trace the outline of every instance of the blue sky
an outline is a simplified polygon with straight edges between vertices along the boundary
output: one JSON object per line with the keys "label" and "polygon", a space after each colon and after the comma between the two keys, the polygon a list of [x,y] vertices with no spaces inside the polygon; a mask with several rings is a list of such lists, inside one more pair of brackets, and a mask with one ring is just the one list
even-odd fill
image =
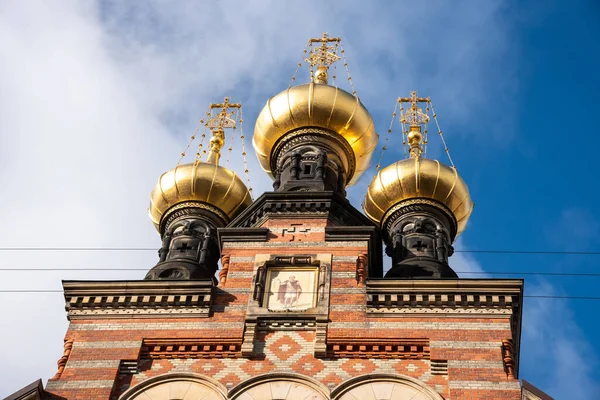
{"label": "blue sky", "polygon": [[[597,203],[597,151],[600,141],[596,119],[599,102],[597,97],[600,87],[598,72],[600,64],[597,40],[600,35],[600,8],[591,2],[550,2],[533,10],[512,9],[525,15],[524,21],[515,24],[514,42],[517,64],[515,78],[517,87],[507,108],[502,110],[514,123],[501,145],[464,138],[452,138],[452,152],[477,204],[470,225],[463,238],[465,245],[471,249],[574,251],[598,251],[600,247],[600,230]],[[521,376],[560,398],[568,394],[557,387],[556,364],[565,363],[559,370],[569,375],[578,369],[565,351],[582,346],[578,352],[597,391],[600,378],[597,367],[598,349],[580,342],[599,340],[598,301],[526,299],[521,358]],[[477,254],[477,259],[486,271],[598,273],[599,256]],[[526,276],[525,294],[547,294],[597,297],[600,278]],[[545,311],[552,319],[544,335],[527,334],[528,329],[534,330],[534,317],[528,318],[536,302],[544,303]],[[495,124],[498,116],[480,125],[475,119],[470,130],[473,136],[486,135],[480,127]],[[541,339],[555,344],[541,349],[535,343]],[[570,378],[575,385],[582,377],[577,375]],[[485,112],[478,118],[487,119]]]}
{"label": "blue sky", "polygon": [[[595,1],[468,1],[392,2],[377,1],[283,2],[279,1],[183,2],[73,2],[14,1],[0,2],[0,118],[0,174],[6,194],[0,213],[2,246],[29,247],[159,247],[159,241],[146,215],[149,192],[162,172],[173,167],[207,104],[227,96],[244,104],[246,138],[250,137],[255,117],[268,98],[287,87],[308,37],[326,32],[343,37],[351,73],[359,96],[374,118],[383,140],[396,98],[413,90],[432,98],[455,164],[470,188],[476,206],[469,225],[456,247],[466,250],[600,251],[600,214],[596,206],[596,155],[600,142],[595,114],[600,90],[598,39],[600,35],[600,8]],[[599,350],[592,345],[599,338],[598,301],[529,298],[525,300],[520,376],[560,399],[600,398]],[[0,362],[0,395],[8,394],[38,378],[52,377],[67,327],[60,294],[0,294],[0,313],[23,329],[1,333],[3,342],[31,344],[10,348]],[[131,268],[149,268],[157,261],[154,251],[133,253],[0,253],[0,264],[26,268],[121,268],[125,271],[3,272],[0,288],[60,289],[60,279],[141,279],[145,273]],[[456,270],[522,272],[596,272],[600,256],[483,254],[459,253],[450,260]],[[525,294],[596,296],[600,278],[526,276]],[[253,158],[249,159],[255,193],[270,189],[268,182]],[[374,170],[349,191],[349,198],[358,208]],[[386,151],[384,166],[401,157],[401,152]],[[432,146],[430,153],[444,159],[439,147]],[[30,359],[39,360],[32,370]]]}

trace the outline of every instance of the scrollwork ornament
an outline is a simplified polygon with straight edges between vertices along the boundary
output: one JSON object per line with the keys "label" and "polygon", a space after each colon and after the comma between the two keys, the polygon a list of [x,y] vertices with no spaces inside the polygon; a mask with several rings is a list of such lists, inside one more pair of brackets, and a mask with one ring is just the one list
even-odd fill
{"label": "scrollwork ornament", "polygon": [[389,209],[383,216],[381,226],[385,231],[389,231],[397,220],[399,218],[404,214],[408,212],[421,212],[425,211],[423,205],[434,207],[444,212],[445,215],[450,218],[450,220],[454,225],[453,230],[456,231],[456,219],[452,212],[443,204],[434,200],[423,198],[419,198],[415,199],[409,199],[398,203]]}
{"label": "scrollwork ornament", "polygon": [[65,341],[64,345],[63,356],[57,361],[58,369],[56,373],[52,378],[53,379],[59,379],[61,376],[64,370],[72,349],[74,341],[73,339],[70,339]]}
{"label": "scrollwork ornament", "polygon": [[226,214],[219,209],[206,203],[194,201],[185,202],[179,203],[168,209],[164,214],[160,224],[160,230],[163,234],[172,221],[180,217],[189,216],[203,216],[198,210],[204,210],[209,212],[220,218],[223,226],[225,226],[230,220]]}
{"label": "scrollwork ornament", "polygon": [[291,149],[299,145],[313,143],[311,144],[321,143],[329,148],[333,145],[343,152],[337,155],[339,157],[343,155],[347,161],[348,165],[348,169],[346,177],[346,184],[351,180],[356,168],[356,162],[353,150],[346,140],[340,135],[334,132],[321,128],[311,127],[298,129],[285,135],[273,148],[271,159],[271,169],[274,171],[283,162],[282,157]]}

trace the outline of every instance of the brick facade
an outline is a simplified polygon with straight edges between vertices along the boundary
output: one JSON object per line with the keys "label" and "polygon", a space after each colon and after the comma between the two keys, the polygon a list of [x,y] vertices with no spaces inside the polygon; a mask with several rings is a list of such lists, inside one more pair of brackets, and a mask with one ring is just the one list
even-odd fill
{"label": "brick facade", "polygon": [[[65,338],[65,356],[59,360],[59,373],[47,383],[46,391],[61,399],[115,399],[138,384],[175,373],[206,377],[224,392],[241,393],[245,383],[280,374],[306,378],[328,396],[353,379],[366,375],[413,378],[446,399],[519,399],[522,391],[516,378],[522,281],[469,280],[389,281],[364,276],[374,268],[368,265],[369,239],[328,234],[333,225],[329,219],[323,218],[268,218],[261,224],[265,234],[259,241],[256,235],[230,241],[223,234],[221,251],[226,263],[219,287],[187,282],[133,282],[120,288],[109,282],[65,282],[65,294],[71,323]],[[257,299],[257,289],[264,290],[258,276],[265,267],[308,262],[314,265],[320,280],[318,290],[323,290],[314,307],[301,311],[273,312]]]}

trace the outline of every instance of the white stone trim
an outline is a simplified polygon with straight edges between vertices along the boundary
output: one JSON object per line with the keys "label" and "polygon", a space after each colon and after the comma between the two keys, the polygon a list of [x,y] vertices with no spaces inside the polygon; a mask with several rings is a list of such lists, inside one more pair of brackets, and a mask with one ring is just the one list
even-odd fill
{"label": "white stone trim", "polygon": [[68,380],[70,381],[58,380],[55,381],[49,380],[46,386],[47,391],[57,390],[80,389],[108,388],[112,388],[115,383],[115,380]]}
{"label": "white stone trim", "polygon": [[495,349],[500,350],[502,343],[499,341],[486,342],[466,341],[430,341],[430,349],[438,348],[465,349]]}
{"label": "white stone trim", "polygon": [[73,348],[88,348],[86,349],[95,348],[141,348],[142,342],[141,340],[139,341],[99,341],[95,342],[73,341]]}
{"label": "white stone trim", "polygon": [[452,389],[482,390],[516,390],[520,391],[521,387],[520,382],[516,381],[491,382],[487,381],[463,381],[449,380],[449,387]]}
{"label": "white stone trim", "polygon": [[214,330],[222,328],[229,329],[242,328],[245,322],[177,322],[177,323],[149,321],[145,323],[117,323],[113,322],[107,323],[96,323],[70,324],[70,330],[77,331],[117,331],[140,330],[144,331],[149,330],[200,330],[204,331],[209,330]]}
{"label": "white stone trim", "polygon": [[510,322],[502,323],[491,323],[469,322],[383,322],[373,322],[367,321],[365,322],[333,322],[329,324],[329,328],[351,328],[374,329],[406,329],[449,330],[491,330],[495,331],[502,330],[511,331]]}

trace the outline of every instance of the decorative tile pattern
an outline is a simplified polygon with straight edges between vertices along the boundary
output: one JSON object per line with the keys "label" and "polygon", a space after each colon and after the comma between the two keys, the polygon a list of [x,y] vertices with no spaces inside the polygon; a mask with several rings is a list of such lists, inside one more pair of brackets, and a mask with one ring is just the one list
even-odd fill
{"label": "decorative tile pattern", "polygon": [[[315,332],[307,331],[277,331],[273,332],[260,332],[255,339],[255,355],[254,359],[240,358],[202,359],[182,360],[174,359],[152,360],[153,365],[159,361],[164,367],[160,372],[161,374],[173,371],[198,373],[212,378],[229,388],[252,377],[269,373],[293,373],[310,376],[331,388],[348,379],[366,374],[380,373],[385,374],[395,374],[399,373],[417,377],[424,382],[430,381],[433,377],[430,371],[430,362],[426,359],[412,359],[408,360],[387,358],[372,359],[364,358],[314,358],[314,351]],[[141,381],[155,375],[146,372],[135,375],[136,382]],[[190,361],[185,363],[181,361]]]}

